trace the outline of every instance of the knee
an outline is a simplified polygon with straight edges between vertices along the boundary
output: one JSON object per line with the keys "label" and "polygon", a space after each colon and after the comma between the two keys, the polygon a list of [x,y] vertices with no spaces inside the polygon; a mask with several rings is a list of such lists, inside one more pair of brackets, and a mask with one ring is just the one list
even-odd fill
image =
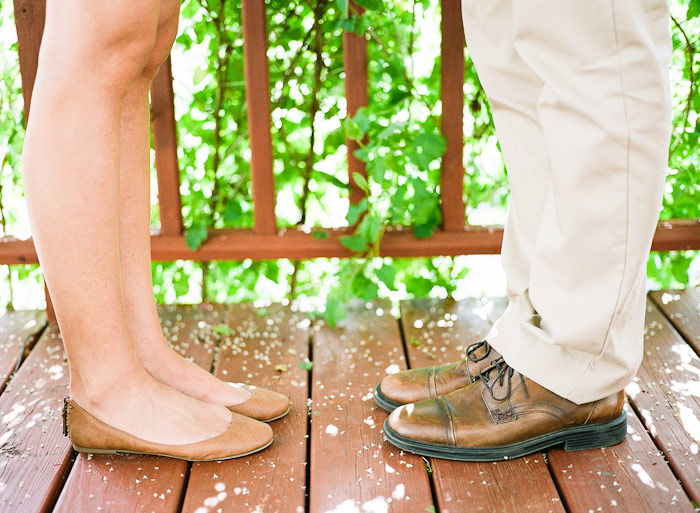
{"label": "knee", "polygon": [[141,78],[149,82],[153,80],[161,66],[170,53],[173,44],[177,35],[179,16],[180,0],[162,0],[161,5],[159,18],[155,40],[152,50],[141,72]]}
{"label": "knee", "polygon": [[[125,1],[118,0],[114,2],[79,2],[84,8],[82,12],[47,12],[47,23],[41,48],[40,71],[55,79],[55,85],[65,84],[70,87],[76,83],[96,91],[117,97],[123,96],[142,71],[149,59],[154,47],[158,23],[158,2],[137,2],[127,6]],[[100,3],[100,7],[93,6]]]}

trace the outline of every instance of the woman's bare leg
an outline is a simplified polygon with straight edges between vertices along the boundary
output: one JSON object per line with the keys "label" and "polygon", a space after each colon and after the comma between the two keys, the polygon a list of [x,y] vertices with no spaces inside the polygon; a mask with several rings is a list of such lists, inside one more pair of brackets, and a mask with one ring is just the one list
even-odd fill
{"label": "woman's bare leg", "polygon": [[120,235],[122,280],[127,323],[137,354],[144,367],[158,380],[196,398],[222,405],[231,405],[247,400],[251,394],[244,389],[231,387],[198,366],[182,357],[166,345],[159,321],[153,294],[150,252],[150,239],[149,148],[150,126],[148,92],[159,67],[166,58],[176,35],[180,0],[161,0],[160,21],[154,49],[149,60],[139,77],[125,97],[122,113],[121,128],[121,224]]}
{"label": "woman's bare leg", "polygon": [[119,233],[119,126],[123,99],[147,61],[155,42],[160,0],[48,0],[47,17],[24,152],[24,182],[34,241],[57,315],[69,361],[71,395],[76,402],[107,423],[144,439],[166,443],[187,443],[213,436],[227,429],[231,416],[225,408],[196,400],[158,382],[140,364],[126,328],[120,279]]}

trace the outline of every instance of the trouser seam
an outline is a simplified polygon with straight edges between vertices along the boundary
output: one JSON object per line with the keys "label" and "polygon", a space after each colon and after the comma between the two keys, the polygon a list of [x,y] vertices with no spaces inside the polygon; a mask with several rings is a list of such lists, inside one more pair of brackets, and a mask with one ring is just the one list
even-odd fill
{"label": "trouser seam", "polygon": [[624,114],[626,133],[626,182],[625,199],[626,203],[625,208],[625,231],[623,265],[618,293],[609,323],[605,333],[603,344],[599,353],[593,357],[571,390],[568,395],[572,395],[581,383],[587,374],[593,363],[599,359],[605,351],[608,345],[610,337],[610,332],[615,319],[616,319],[621,298],[624,283],[628,270],[629,232],[630,212],[629,214],[630,200],[630,160],[631,138],[630,124],[625,87],[617,19],[615,7],[615,0],[610,0],[610,5],[617,58],[618,73]]}

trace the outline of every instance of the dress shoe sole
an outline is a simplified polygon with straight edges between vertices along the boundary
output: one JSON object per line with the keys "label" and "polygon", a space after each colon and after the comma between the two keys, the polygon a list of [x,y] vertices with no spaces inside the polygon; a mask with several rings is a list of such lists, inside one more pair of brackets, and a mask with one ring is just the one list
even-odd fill
{"label": "dress shoe sole", "polygon": [[376,404],[386,411],[391,412],[395,409],[402,405],[401,404],[391,400],[384,395],[381,390],[381,382],[375,387],[374,398]]}
{"label": "dress shoe sole", "polygon": [[210,459],[205,459],[185,458],[166,454],[123,450],[115,449],[94,449],[77,446],[73,443],[73,447],[77,452],[93,454],[130,454],[154,456],[160,456],[187,461],[195,462],[196,461],[219,461],[244,457],[260,451],[270,446],[273,442],[273,439],[270,442],[263,446],[248,452],[225,457]]}
{"label": "dress shoe sole", "polygon": [[383,425],[384,434],[389,442],[401,449],[420,455],[460,461],[495,461],[516,458],[551,448],[562,444],[566,452],[601,448],[611,446],[621,442],[625,439],[627,432],[627,417],[624,410],[617,419],[606,423],[587,425],[568,428],[545,434],[514,444],[495,447],[467,447],[453,446],[417,441],[400,435],[389,427],[388,420]]}

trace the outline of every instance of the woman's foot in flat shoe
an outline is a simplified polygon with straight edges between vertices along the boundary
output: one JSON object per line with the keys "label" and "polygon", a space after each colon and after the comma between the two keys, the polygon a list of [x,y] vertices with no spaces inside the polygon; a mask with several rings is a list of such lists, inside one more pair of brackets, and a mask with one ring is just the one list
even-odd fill
{"label": "woman's foot in flat shoe", "polygon": [[156,344],[148,344],[141,348],[136,348],[139,360],[146,370],[157,380],[187,395],[206,402],[223,406],[235,405],[243,403],[252,397],[251,391],[245,387],[239,386],[220,380],[209,372],[183,357],[163,342]]}
{"label": "woman's foot in flat shoe", "polygon": [[282,394],[261,388],[251,387],[220,380],[207,371],[183,357],[166,344],[155,309],[149,313],[148,305],[142,304],[142,308],[127,307],[127,320],[138,359],[146,370],[157,380],[185,394],[200,400],[227,407],[232,411],[265,422],[277,419],[285,415],[289,409],[289,399]]}
{"label": "woman's foot in flat shoe", "polygon": [[102,379],[96,374],[87,378],[72,377],[71,390],[71,398],[89,413],[104,423],[146,441],[177,445],[197,442],[217,436],[226,431],[231,423],[231,414],[225,407],[198,400],[161,383],[140,367],[135,367],[112,379]]}

